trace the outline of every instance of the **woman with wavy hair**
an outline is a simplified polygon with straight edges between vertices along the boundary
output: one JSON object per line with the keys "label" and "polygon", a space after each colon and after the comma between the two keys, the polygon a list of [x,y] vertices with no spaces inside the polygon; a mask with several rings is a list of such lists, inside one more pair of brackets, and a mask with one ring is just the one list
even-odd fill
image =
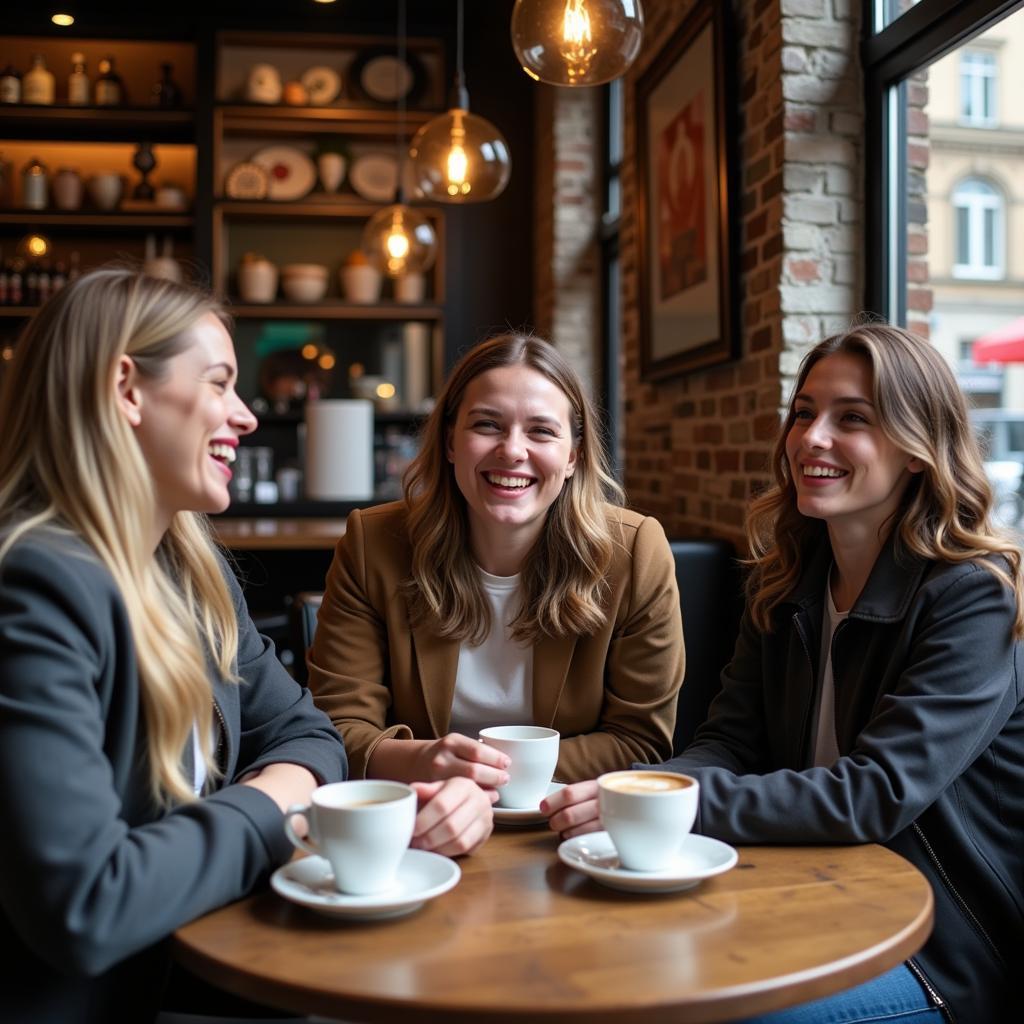
{"label": "woman with wavy hair", "polygon": [[[1011,972],[1024,942],[1024,703],[1024,597],[1020,548],[990,522],[992,498],[961,391],[944,360],[927,342],[899,328],[870,323],[817,344],[802,362],[789,412],[771,460],[775,484],[752,505],[747,526],[751,552],[747,610],[736,649],[706,721],[684,753],[659,767],[691,775],[701,782],[697,831],[734,843],[881,843],[912,861],[929,878],[935,897],[935,929],[920,954],[880,978],[835,997],[758,1019],[766,1023],[910,1020],[1008,1021],[1019,1003]],[[600,828],[595,781],[569,787],[548,799],[551,827],[567,836]]]}
{"label": "woman with wavy hair", "polygon": [[[4,1019],[46,1022],[144,1020],[155,1011],[167,967],[165,940],[178,926],[251,890],[294,851],[283,830],[284,810],[307,800],[314,786],[346,777],[344,746],[328,720],[277,662],[272,646],[253,627],[234,576],[212,543],[203,514],[225,510],[235,449],[257,422],[235,392],[236,362],[223,311],[211,299],[191,289],[118,268],[104,268],[82,276],[42,307],[19,339],[0,394],[0,649],[0,815],[6,836],[0,847],[0,987]],[[420,841],[436,825],[438,802],[461,806],[466,796],[448,793],[420,811]]]}
{"label": "woman with wavy hair", "polygon": [[405,500],[352,514],[330,570],[310,660],[310,688],[343,735],[354,773],[401,779],[464,776],[491,790],[507,782],[506,756],[476,740],[482,726],[533,724],[556,728],[562,735],[556,778],[566,783],[637,761],[656,761],[670,754],[677,692],[683,676],[683,642],[673,560],[659,523],[621,508],[621,492],[607,470],[593,409],[574,370],[553,346],[539,338],[511,333],[492,338],[466,353],[453,370],[424,429],[421,450],[405,477]]}

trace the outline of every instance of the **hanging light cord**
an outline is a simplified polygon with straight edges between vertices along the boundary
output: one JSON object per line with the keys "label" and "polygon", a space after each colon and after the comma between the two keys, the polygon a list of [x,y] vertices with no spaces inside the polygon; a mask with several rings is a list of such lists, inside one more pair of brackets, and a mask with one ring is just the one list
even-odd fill
{"label": "hanging light cord", "polygon": [[469,108],[468,92],[465,83],[464,60],[464,0],[457,0],[457,69],[456,73],[453,106],[465,110]]}
{"label": "hanging light cord", "polygon": [[398,95],[398,118],[396,126],[396,148],[399,156],[397,198],[399,204],[405,204],[405,161],[408,144],[405,131],[406,119],[406,95],[399,80],[406,66],[406,0],[398,0],[398,65],[395,70],[396,88]]}

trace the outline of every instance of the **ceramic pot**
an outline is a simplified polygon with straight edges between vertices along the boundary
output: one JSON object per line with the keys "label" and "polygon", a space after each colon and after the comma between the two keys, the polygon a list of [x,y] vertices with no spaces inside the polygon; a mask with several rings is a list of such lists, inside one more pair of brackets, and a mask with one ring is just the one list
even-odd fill
{"label": "ceramic pot", "polygon": [[420,273],[411,273],[399,276],[394,279],[394,293],[396,302],[414,304],[421,303],[425,295],[425,276]]}
{"label": "ceramic pot", "polygon": [[92,200],[99,209],[109,211],[115,210],[121,200],[123,189],[123,180],[119,175],[112,173],[101,173],[90,178],[88,185],[89,194]]}
{"label": "ceramic pot", "polygon": [[278,269],[272,262],[264,258],[251,258],[242,260],[238,270],[238,288],[241,299],[246,302],[257,303],[271,303],[276,297],[278,278]]}
{"label": "ceramic pot", "polygon": [[351,302],[364,303],[372,303],[377,301],[381,292],[382,278],[381,272],[374,266],[367,264],[357,264],[342,267],[340,271],[342,290],[347,300]]}
{"label": "ceramic pot", "polygon": [[307,303],[316,302],[323,298],[327,288],[328,272],[326,267],[319,264],[288,264],[282,268],[282,290],[286,297],[294,302]]}
{"label": "ceramic pot", "polygon": [[84,190],[82,178],[76,170],[68,168],[62,168],[56,173],[51,187],[54,204],[59,210],[70,211],[78,210],[81,206]]}

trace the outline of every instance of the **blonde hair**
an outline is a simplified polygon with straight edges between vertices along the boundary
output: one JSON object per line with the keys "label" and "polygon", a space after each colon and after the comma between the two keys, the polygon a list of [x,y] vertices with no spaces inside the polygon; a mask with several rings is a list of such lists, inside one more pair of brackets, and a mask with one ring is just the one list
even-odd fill
{"label": "blonde hair", "polygon": [[222,675],[230,679],[238,642],[237,615],[204,517],[186,511],[175,515],[153,558],[151,533],[156,503],[150,472],[131,428],[116,403],[116,374],[121,357],[128,354],[143,377],[158,380],[168,371],[167,362],[190,345],[189,331],[204,315],[224,316],[216,302],[198,291],[111,266],[88,273],[63,289],[39,311],[20,337],[0,395],[0,436],[19,439],[0,450],[0,510],[6,535],[0,549],[0,559],[26,534],[44,528],[79,534],[113,576],[126,606],[135,644],[146,728],[151,791],[161,805],[195,798],[180,761],[194,723],[198,723],[201,748],[208,772],[215,775],[210,736],[213,697],[205,657],[209,651]]}
{"label": "blonde hair", "polygon": [[826,531],[823,521],[802,516],[797,507],[795,488],[785,450],[786,438],[794,420],[795,399],[815,364],[838,351],[855,355],[868,361],[872,372],[873,401],[882,432],[897,447],[923,464],[923,471],[912,475],[895,516],[896,543],[903,549],[925,559],[947,562],[975,561],[1002,580],[1014,593],[1016,608],[1014,636],[1024,636],[1024,588],[1019,547],[993,527],[990,517],[993,494],[985,476],[980,450],[970,422],[964,397],[945,360],[928,342],[901,328],[869,323],[823,340],[803,358],[785,421],[772,453],[774,485],[751,504],[746,529],[751,551],[748,597],[753,621],[760,630],[770,632],[772,612],[794,588],[802,571],[801,554]]}
{"label": "blonde hair", "polygon": [[594,410],[575,371],[555,347],[540,338],[508,332],[490,339],[467,352],[453,369],[424,428],[421,449],[405,475],[404,488],[412,553],[411,577],[404,586],[416,622],[431,616],[441,636],[477,645],[485,639],[491,627],[490,611],[470,549],[467,508],[446,455],[448,437],[470,382],[483,373],[502,367],[523,366],[536,371],[556,385],[569,401],[571,438],[577,456],[575,469],[547,513],[546,525],[522,568],[522,604],[511,625],[511,636],[518,642],[536,642],[542,635],[561,636],[593,633],[604,621],[604,578],[613,556],[613,539],[604,502],[623,503],[622,491],[608,470]]}

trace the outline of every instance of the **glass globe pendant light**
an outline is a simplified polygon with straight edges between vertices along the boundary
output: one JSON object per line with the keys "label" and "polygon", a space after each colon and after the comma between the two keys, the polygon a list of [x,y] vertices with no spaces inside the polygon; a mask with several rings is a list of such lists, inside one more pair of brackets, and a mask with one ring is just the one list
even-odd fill
{"label": "glass globe pendant light", "polygon": [[[426,217],[405,203],[405,94],[399,86],[395,89],[399,96],[399,111],[396,130],[396,143],[399,155],[398,166],[397,202],[377,212],[365,225],[362,235],[361,248],[369,260],[391,277],[424,272],[434,264],[437,252],[437,240],[434,228]],[[396,65],[396,79],[398,74],[398,68],[406,66],[406,0],[398,0],[398,61]]]}
{"label": "glass globe pendant light", "polygon": [[411,141],[410,152],[417,186],[426,198],[440,202],[457,204],[488,201],[503,193],[511,174],[511,160],[507,143],[503,135],[491,122],[470,112],[464,72],[463,51],[464,16],[463,0],[458,0],[457,49],[457,68],[451,109],[422,126]]}
{"label": "glass globe pendant light", "polygon": [[513,48],[525,72],[536,80],[560,86],[590,86],[602,84],[621,76],[632,64],[641,49],[644,19],[640,0],[516,0],[512,15],[511,28]]}

